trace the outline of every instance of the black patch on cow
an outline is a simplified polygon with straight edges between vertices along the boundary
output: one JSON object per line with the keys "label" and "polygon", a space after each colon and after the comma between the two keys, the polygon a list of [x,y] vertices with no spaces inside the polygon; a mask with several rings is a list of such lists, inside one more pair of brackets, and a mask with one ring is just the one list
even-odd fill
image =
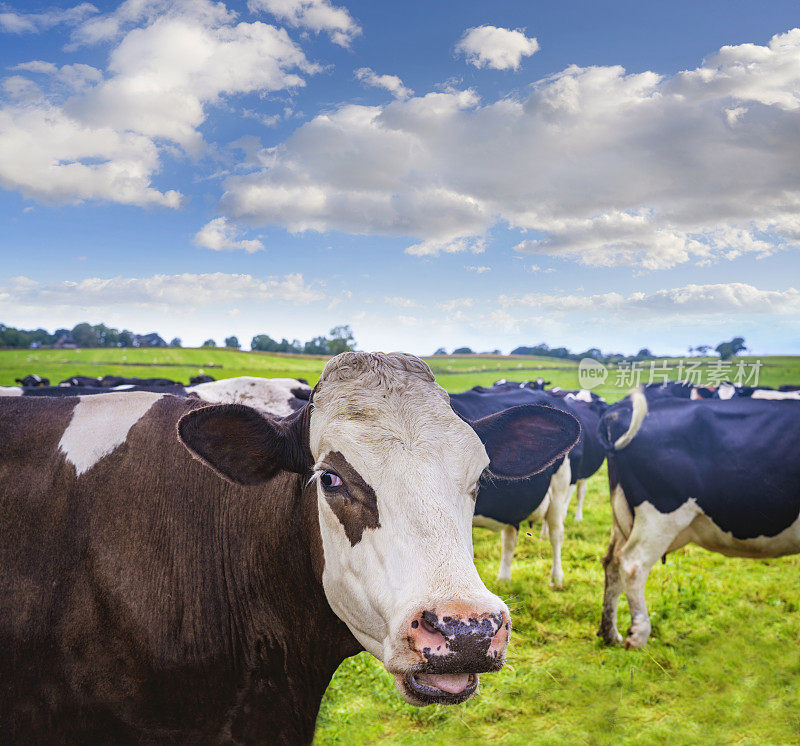
{"label": "black patch on cow", "polygon": [[311,397],[312,389],[310,388],[297,387],[290,389],[290,393],[296,398],[305,401],[309,401]]}
{"label": "black patch on cow", "polygon": [[[631,509],[646,501],[662,513],[672,512],[692,498],[717,526],[742,540],[763,536],[774,536],[790,526],[800,516],[800,402],[759,400],[740,398],[725,400],[706,399],[699,402],[667,397],[648,401],[649,412],[640,430],[627,447],[614,453],[609,476],[620,484]],[[625,431],[630,418],[630,402],[624,400],[610,408],[601,420],[600,428],[611,442]]]}
{"label": "black patch on cow", "polygon": [[342,485],[336,488],[323,490],[326,500],[342,525],[349,541],[353,547],[361,540],[364,530],[380,528],[376,494],[372,488],[339,451],[328,452],[322,461],[321,468],[335,472],[342,479]]}

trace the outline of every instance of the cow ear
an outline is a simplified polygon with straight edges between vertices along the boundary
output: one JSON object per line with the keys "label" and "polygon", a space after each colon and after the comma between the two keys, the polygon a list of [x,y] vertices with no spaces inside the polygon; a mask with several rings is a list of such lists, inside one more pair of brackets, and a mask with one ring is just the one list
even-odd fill
{"label": "cow ear", "polygon": [[581,430],[579,422],[574,416],[558,409],[541,405],[523,405],[507,409],[470,423],[481,439],[490,458],[489,472],[494,476],[505,479],[522,479],[537,474],[565,455],[578,441]]}
{"label": "cow ear", "polygon": [[264,482],[282,470],[298,473],[309,472],[313,462],[308,446],[308,421],[304,407],[286,418],[274,418],[263,415],[250,407],[238,404],[227,404],[200,407],[185,414],[178,422],[178,437],[185,447],[198,459],[229,481],[244,485],[252,485]]}

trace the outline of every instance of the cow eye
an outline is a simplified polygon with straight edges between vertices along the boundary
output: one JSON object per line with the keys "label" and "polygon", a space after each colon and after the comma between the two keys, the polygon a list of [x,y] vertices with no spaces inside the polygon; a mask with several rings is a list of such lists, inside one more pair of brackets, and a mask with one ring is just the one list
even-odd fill
{"label": "cow eye", "polygon": [[330,471],[325,471],[320,476],[320,483],[324,489],[336,489],[342,485],[342,480],[338,475]]}

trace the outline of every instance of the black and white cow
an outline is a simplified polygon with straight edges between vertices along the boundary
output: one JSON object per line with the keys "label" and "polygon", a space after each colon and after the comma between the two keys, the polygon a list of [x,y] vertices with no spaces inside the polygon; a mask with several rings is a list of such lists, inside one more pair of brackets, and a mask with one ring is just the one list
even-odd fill
{"label": "black and white cow", "polygon": [[469,423],[456,416],[428,366],[416,356],[345,353],[327,362],[310,404],[287,417],[269,417],[241,404],[217,404],[143,392],[62,398],[5,398],[0,402],[0,732],[9,743],[240,743],[304,744],[312,741],[317,710],[331,676],[343,659],[365,648],[385,665],[404,700],[416,705],[462,703],[476,691],[479,673],[501,669],[511,626],[507,605],[484,586],[473,564],[471,523],[479,480],[487,468],[495,480],[523,479],[561,457],[578,437],[575,418],[549,407],[518,407]]}
{"label": "black and white cow", "polygon": [[104,379],[93,379],[86,377],[74,377],[76,383],[54,386],[41,386],[33,388],[5,387],[0,388],[0,396],[68,397],[94,395],[123,392],[127,393],[144,392],[173,395],[182,397],[193,396],[210,403],[236,403],[245,404],[267,414],[286,416],[303,407],[310,397],[311,389],[307,382],[286,378],[269,379],[256,377],[243,376],[187,386],[164,379],[122,379],[130,382],[120,384],[108,377]]}
{"label": "black and white cow", "polygon": [[[501,532],[502,553],[498,581],[508,581],[511,577],[511,569],[520,524],[524,521],[545,520],[548,526],[553,558],[550,583],[555,587],[563,585],[563,571],[561,561],[561,552],[564,536],[564,524],[570,493],[572,452],[579,446],[575,445],[570,451],[570,458],[560,459],[550,464],[541,472],[524,480],[500,482],[483,479],[476,502],[474,525]],[[451,405],[457,414],[468,421],[476,420],[525,404],[532,404],[549,407],[576,418],[575,412],[566,404],[551,397],[544,391],[516,386],[502,386],[493,388],[476,387],[466,392],[450,395]],[[515,432],[508,432],[508,449],[516,449]],[[575,442],[579,443],[581,431],[576,421]]]}
{"label": "black and white cow", "polygon": [[651,568],[663,555],[692,542],[712,551],[738,557],[773,557],[800,552],[800,403],[793,401],[768,401],[743,398],[694,402],[679,398],[648,399],[639,391],[611,407],[601,419],[599,433],[607,448],[613,524],[609,548],[605,558],[605,593],[599,635],[608,643],[624,642],[617,629],[617,606],[620,593],[625,590],[631,613],[631,626],[624,644],[629,647],[644,646],[651,629],[645,601],[645,583]]}

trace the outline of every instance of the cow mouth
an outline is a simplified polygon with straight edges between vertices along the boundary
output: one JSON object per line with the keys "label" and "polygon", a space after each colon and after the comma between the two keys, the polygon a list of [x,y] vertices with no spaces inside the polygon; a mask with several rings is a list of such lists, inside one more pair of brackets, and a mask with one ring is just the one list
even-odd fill
{"label": "cow mouth", "polygon": [[459,704],[470,698],[475,692],[480,681],[477,673],[440,674],[416,672],[406,673],[402,680],[403,688],[409,699],[415,704],[427,705],[436,703],[443,704]]}

